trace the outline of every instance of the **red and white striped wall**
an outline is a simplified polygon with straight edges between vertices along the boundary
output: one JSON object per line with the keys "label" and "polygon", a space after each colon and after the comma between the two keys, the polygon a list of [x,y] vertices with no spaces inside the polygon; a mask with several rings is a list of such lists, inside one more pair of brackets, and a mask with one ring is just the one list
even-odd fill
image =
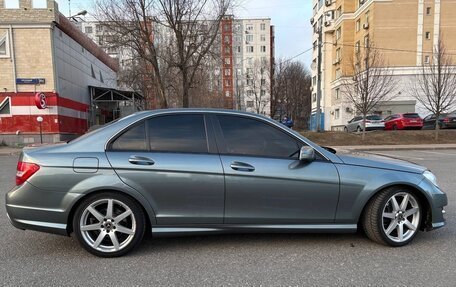
{"label": "red and white striped wall", "polygon": [[39,126],[36,118],[39,116],[43,117],[42,128],[44,133],[60,133],[81,134],[87,131],[87,121],[89,105],[62,97],[57,93],[45,92],[47,104],[47,109],[38,109],[35,104],[35,93],[31,92],[21,92],[17,93],[0,93],[0,104],[5,98],[10,97],[10,115],[0,114],[0,134],[10,134],[18,132],[23,133],[35,133],[39,132]]}

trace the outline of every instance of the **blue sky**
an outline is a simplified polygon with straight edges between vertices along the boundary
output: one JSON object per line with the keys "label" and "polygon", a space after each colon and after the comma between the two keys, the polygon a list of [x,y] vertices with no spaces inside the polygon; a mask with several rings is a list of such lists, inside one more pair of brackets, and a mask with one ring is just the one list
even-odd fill
{"label": "blue sky", "polygon": [[[239,8],[237,8],[236,16],[245,18],[264,17],[270,17],[275,28],[276,40],[276,58],[290,58],[308,49],[312,46],[312,29],[309,21],[312,14],[312,0],[237,0]],[[90,13],[94,0],[71,0],[71,12],[74,14],[81,10],[86,10]],[[57,0],[61,12],[66,15],[68,14],[68,0]],[[307,66],[311,61],[311,52],[308,52],[296,59],[303,61]]]}

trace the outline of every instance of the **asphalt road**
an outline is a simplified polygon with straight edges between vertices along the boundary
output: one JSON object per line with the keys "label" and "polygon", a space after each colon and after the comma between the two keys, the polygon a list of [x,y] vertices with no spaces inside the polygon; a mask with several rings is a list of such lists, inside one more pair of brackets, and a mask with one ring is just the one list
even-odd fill
{"label": "asphalt road", "polygon": [[447,227],[432,232],[420,233],[410,245],[400,248],[391,248],[375,244],[360,233],[354,234],[321,235],[317,234],[281,235],[228,235],[158,239],[147,239],[132,253],[125,257],[114,259],[103,259],[95,257],[84,251],[74,238],[15,229],[8,221],[4,205],[4,194],[13,186],[16,158],[9,156],[0,156],[0,285],[60,285],[121,286],[144,285],[156,286],[171,285],[200,286],[385,286],[456,286],[456,214],[454,209],[456,197],[456,150],[434,151],[411,151],[377,152],[422,164],[430,168],[437,176],[441,187],[448,192]]}

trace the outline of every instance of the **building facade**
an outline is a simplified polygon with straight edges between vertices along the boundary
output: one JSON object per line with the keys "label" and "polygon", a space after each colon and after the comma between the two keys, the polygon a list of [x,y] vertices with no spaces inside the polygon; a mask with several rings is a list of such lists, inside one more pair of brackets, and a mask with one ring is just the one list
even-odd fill
{"label": "building facade", "polygon": [[317,104],[318,60],[319,31],[320,26],[322,31],[321,75],[322,85],[320,101],[324,130],[342,130],[344,125],[358,113],[344,96],[343,89],[344,81],[353,74],[353,60],[359,51],[370,45],[380,53],[384,64],[393,75],[398,87],[392,92],[393,100],[386,102],[381,102],[373,112],[385,117],[394,113],[417,112],[422,116],[429,114],[425,109],[416,99],[411,89],[416,81],[416,77],[422,70],[422,66],[431,63],[435,46],[442,40],[448,53],[456,54],[456,40],[453,36],[456,31],[456,21],[452,15],[452,11],[456,11],[456,1],[425,0],[314,0],[314,54],[312,66],[313,88],[312,108],[315,113]]}
{"label": "building facade", "polygon": [[89,87],[117,88],[117,66],[114,60],[83,34],[60,13],[56,2],[49,0],[0,0],[0,142],[26,144],[39,142],[40,125],[36,117],[42,117],[41,128],[46,142],[55,142],[67,140],[87,131],[93,104]]}

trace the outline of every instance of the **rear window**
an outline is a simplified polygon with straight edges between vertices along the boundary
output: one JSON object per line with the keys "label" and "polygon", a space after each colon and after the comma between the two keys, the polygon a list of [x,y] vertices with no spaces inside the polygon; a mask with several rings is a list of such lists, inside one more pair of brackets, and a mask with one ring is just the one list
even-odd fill
{"label": "rear window", "polygon": [[371,116],[370,116],[365,117],[369,120],[382,120],[382,117],[380,116],[373,115]]}
{"label": "rear window", "polygon": [[410,113],[408,114],[404,114],[403,117],[406,118],[420,118],[420,116],[416,113]]}

